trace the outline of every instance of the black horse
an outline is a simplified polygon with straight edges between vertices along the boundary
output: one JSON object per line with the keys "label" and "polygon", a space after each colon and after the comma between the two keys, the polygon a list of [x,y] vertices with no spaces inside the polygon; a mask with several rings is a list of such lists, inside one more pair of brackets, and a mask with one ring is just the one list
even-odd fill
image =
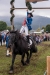
{"label": "black horse", "polygon": [[[9,47],[11,44],[12,50],[12,65],[11,65],[9,73],[13,73],[13,67],[16,55],[18,54],[22,56],[21,61],[23,65],[25,65],[29,63],[32,53],[36,53],[37,51],[37,47],[35,45],[34,41],[32,39],[32,46],[31,44],[29,48],[28,45],[28,43],[24,37],[23,37],[21,33],[20,34],[18,30],[16,31],[11,31],[10,34]],[[27,57],[26,61],[24,61],[25,53],[27,56]],[[30,50],[30,55],[29,53]]]}

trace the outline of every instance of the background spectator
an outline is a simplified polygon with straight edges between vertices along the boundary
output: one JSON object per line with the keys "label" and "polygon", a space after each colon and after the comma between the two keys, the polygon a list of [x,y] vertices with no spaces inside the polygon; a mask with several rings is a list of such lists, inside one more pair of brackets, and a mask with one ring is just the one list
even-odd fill
{"label": "background spectator", "polygon": [[0,41],[2,47],[2,36],[0,32]]}

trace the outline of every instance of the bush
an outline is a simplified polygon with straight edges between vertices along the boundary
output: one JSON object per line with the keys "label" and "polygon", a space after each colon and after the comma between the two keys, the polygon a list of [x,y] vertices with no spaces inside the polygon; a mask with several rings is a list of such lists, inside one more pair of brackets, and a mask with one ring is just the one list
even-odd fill
{"label": "bush", "polygon": [[50,32],[50,25],[49,23],[46,27],[46,31],[49,32]]}

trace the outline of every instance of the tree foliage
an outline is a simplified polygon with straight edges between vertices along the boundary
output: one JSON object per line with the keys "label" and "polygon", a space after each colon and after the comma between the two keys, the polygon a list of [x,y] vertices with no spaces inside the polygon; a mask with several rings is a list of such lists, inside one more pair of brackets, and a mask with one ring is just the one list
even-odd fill
{"label": "tree foliage", "polygon": [[50,24],[49,24],[47,25],[46,26],[46,31],[50,32]]}
{"label": "tree foliage", "polygon": [[8,29],[10,32],[11,29],[10,25],[9,27],[8,25],[6,29]]}
{"label": "tree foliage", "polygon": [[4,30],[8,27],[7,26],[6,22],[0,21],[0,31]]}
{"label": "tree foliage", "polygon": [[46,27],[43,26],[41,29],[44,29],[44,32],[46,32]]}

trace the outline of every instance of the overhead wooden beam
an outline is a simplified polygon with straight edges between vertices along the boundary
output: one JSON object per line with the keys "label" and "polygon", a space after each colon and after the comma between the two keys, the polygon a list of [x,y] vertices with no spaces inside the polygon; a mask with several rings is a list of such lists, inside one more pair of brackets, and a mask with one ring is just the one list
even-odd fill
{"label": "overhead wooden beam", "polygon": [[[35,8],[31,8],[34,9],[50,9],[50,7],[33,7]],[[15,10],[16,9],[28,9],[26,8],[10,8]]]}
{"label": "overhead wooden beam", "polygon": [[32,2],[36,2],[45,1],[49,1],[47,0],[27,0],[25,1]]}

